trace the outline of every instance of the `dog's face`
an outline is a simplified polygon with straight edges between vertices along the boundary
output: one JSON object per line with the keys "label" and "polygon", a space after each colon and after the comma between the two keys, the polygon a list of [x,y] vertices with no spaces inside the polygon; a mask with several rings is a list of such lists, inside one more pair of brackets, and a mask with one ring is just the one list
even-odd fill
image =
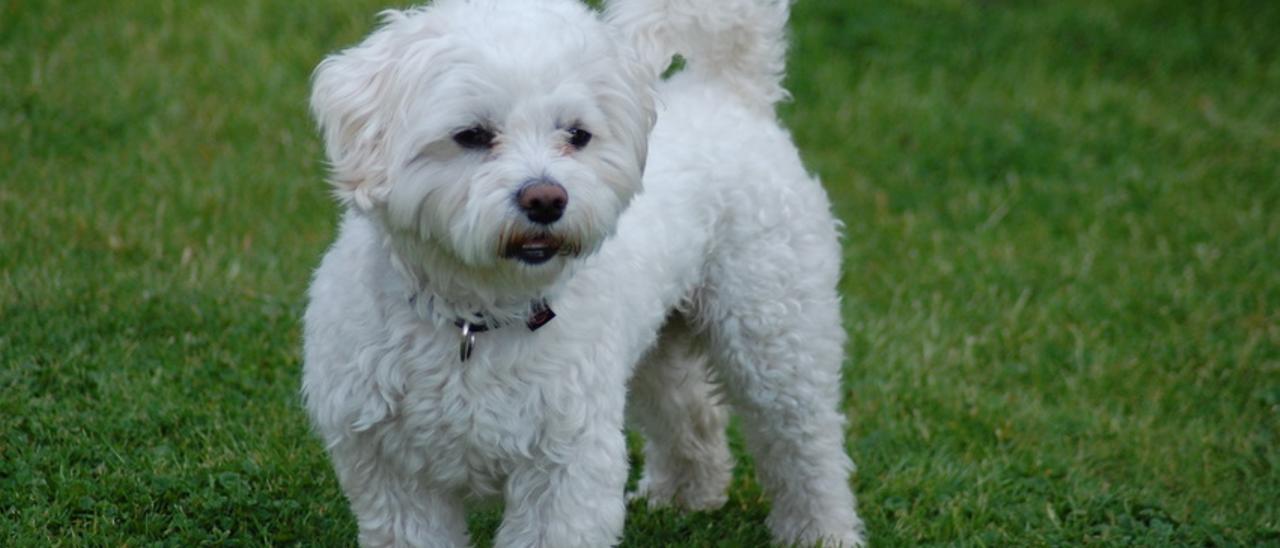
{"label": "dog's face", "polygon": [[357,46],[327,58],[316,71],[311,106],[322,130],[339,198],[381,222],[392,236],[416,239],[437,260],[452,261],[469,270],[504,270],[510,275],[543,278],[562,269],[567,258],[591,252],[613,231],[617,218],[640,187],[647,137],[652,124],[651,78],[612,31],[579,3],[559,0],[441,0],[426,8],[384,14],[383,26]]}

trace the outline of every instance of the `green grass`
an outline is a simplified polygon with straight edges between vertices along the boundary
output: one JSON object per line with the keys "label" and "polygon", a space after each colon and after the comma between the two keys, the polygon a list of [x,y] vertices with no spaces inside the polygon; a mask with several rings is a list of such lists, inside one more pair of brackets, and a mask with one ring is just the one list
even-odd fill
{"label": "green grass", "polygon": [[[846,319],[851,338],[846,384],[851,453],[860,466],[855,484],[872,537],[880,545],[1280,544],[1280,83],[1280,4],[1266,1],[802,1],[795,7],[791,102],[782,111],[812,169],[822,176],[846,225]],[[309,73],[324,53],[355,42],[374,24],[375,1],[268,2],[11,0],[0,3],[0,537],[13,545],[346,544],[354,538],[354,523],[298,404],[299,319],[308,277],[334,232],[337,211],[326,192],[321,150],[306,109]],[[631,508],[626,545],[761,545],[767,506],[744,464],[724,510],[698,516]],[[474,516],[477,539],[487,539],[498,521],[493,511]]]}

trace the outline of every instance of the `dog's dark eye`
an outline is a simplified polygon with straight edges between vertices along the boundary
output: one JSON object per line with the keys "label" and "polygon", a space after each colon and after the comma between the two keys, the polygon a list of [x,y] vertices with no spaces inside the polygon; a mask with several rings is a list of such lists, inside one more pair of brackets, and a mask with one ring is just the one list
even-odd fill
{"label": "dog's dark eye", "polygon": [[578,149],[582,149],[589,143],[592,138],[592,133],[577,127],[568,128],[569,137],[568,141],[570,145]]}
{"label": "dog's dark eye", "polygon": [[477,126],[458,132],[453,135],[453,140],[460,146],[467,149],[481,149],[490,148],[493,144],[495,136],[493,132],[482,127]]}

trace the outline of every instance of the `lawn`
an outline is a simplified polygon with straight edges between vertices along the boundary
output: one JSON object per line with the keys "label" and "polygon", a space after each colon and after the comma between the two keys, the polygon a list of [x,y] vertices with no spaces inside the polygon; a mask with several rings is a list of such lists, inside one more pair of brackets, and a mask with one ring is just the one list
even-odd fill
{"label": "lawn", "polygon": [[[872,538],[879,545],[1280,544],[1280,31],[1280,3],[1261,0],[1188,1],[802,0],[795,6],[789,86],[795,98],[781,109],[812,170],[821,176],[846,227],[844,292],[850,341],[845,384],[855,488]],[[299,402],[299,321],[309,274],[333,235],[338,212],[326,189],[321,149],[306,109],[309,73],[326,52],[354,43],[371,28],[380,1],[0,1],[0,537],[10,545],[351,544],[355,528],[320,445],[309,433]],[[746,546],[764,544],[767,506],[744,461],[726,508],[709,514],[629,511],[625,546]],[[493,510],[472,517],[477,541],[489,539],[499,515]]]}

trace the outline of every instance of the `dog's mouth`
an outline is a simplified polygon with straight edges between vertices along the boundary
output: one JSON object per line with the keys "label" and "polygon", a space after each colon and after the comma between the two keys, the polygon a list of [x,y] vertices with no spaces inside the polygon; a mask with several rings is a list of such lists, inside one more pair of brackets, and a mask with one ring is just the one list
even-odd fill
{"label": "dog's mouth", "polygon": [[563,239],[547,235],[537,235],[539,236],[517,237],[512,239],[506,246],[504,250],[504,257],[514,259],[529,265],[538,265],[548,262],[563,251],[566,252],[570,251]]}

